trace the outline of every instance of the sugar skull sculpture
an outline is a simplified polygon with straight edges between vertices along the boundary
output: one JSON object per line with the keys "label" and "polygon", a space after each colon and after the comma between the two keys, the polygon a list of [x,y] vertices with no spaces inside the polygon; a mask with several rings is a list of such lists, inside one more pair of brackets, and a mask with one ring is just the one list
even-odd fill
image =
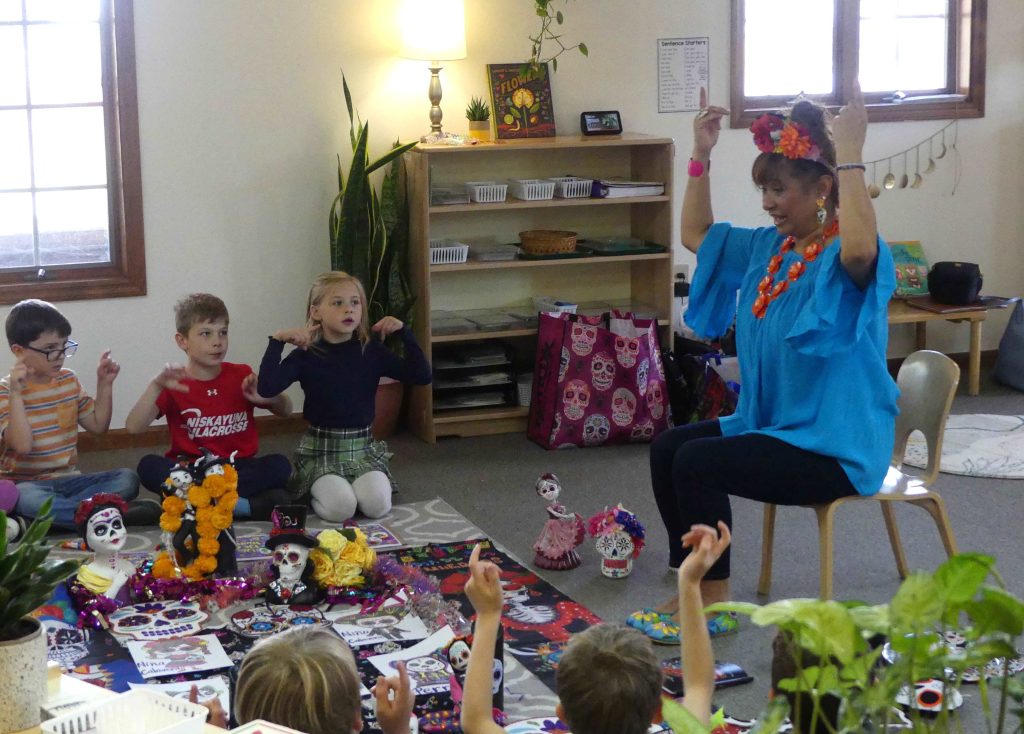
{"label": "sugar skull sculpture", "polygon": [[274,578],[266,588],[266,599],[269,604],[308,605],[316,604],[323,598],[323,591],[313,578],[315,567],[309,557],[311,549],[317,546],[316,539],[306,534],[305,527],[307,508],[302,505],[282,505],[274,508],[271,517],[273,526],[266,545],[272,552],[272,574]]}
{"label": "sugar skull sculpture", "polygon": [[595,538],[598,552],[602,557],[601,568],[602,574],[610,578],[624,578],[631,573],[633,560],[639,555],[644,543],[645,529],[634,514],[620,504],[613,508],[605,507],[603,511],[596,514],[589,519],[588,524],[590,535]]}
{"label": "sugar skull sculpture", "polygon": [[575,548],[583,542],[586,534],[582,518],[578,513],[571,513],[557,501],[561,488],[558,478],[553,473],[546,473],[537,480],[536,493],[548,502],[547,510],[548,518],[539,537],[532,547],[536,553],[534,562],[537,567],[553,570],[568,570],[578,567],[582,561]]}

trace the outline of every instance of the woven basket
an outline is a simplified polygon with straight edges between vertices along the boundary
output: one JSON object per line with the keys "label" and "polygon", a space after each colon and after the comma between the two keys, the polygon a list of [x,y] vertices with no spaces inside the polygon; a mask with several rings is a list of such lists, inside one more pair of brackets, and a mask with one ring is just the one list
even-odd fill
{"label": "woven basket", "polygon": [[529,230],[519,232],[522,250],[528,255],[549,255],[570,253],[576,251],[577,239],[577,233],[572,231],[544,230]]}

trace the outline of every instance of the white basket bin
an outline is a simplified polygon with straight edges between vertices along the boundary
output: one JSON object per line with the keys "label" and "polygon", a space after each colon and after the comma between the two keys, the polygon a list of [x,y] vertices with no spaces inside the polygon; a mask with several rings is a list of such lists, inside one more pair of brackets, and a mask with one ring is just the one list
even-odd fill
{"label": "white basket bin", "polygon": [[485,182],[465,182],[466,189],[471,201],[479,203],[496,203],[505,201],[508,185],[490,181]]}
{"label": "white basket bin", "polygon": [[522,200],[539,200],[552,199],[554,194],[555,184],[554,180],[530,179],[523,180],[510,180],[509,185],[513,197]]}
{"label": "white basket bin", "polygon": [[145,689],[136,689],[88,707],[81,707],[70,713],[41,723],[41,731],[45,734],[168,734],[201,734],[206,720],[207,710],[204,706]]}
{"label": "white basket bin", "polygon": [[562,301],[553,296],[542,296],[533,296],[533,304],[536,311],[542,313],[568,313],[575,314],[577,309],[577,304],[569,302]]}
{"label": "white basket bin", "polygon": [[574,177],[553,177],[552,179],[555,183],[554,196],[558,198],[590,198],[592,191],[593,180]]}
{"label": "white basket bin", "polygon": [[429,239],[430,265],[466,263],[469,250],[468,245],[453,240],[443,239]]}
{"label": "white basket bin", "polygon": [[523,407],[529,407],[531,402],[532,389],[533,383],[533,372],[520,374],[517,379],[517,393],[519,405]]}

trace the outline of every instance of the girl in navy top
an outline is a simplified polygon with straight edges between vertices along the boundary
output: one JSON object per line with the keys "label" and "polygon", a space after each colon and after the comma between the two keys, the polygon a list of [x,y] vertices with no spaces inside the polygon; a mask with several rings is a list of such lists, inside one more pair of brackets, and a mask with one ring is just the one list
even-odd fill
{"label": "girl in navy top", "polygon": [[[305,394],[303,413],[310,426],[298,445],[294,461],[295,470],[291,491],[299,497],[311,492],[311,504],[318,517],[336,523],[353,517],[357,509],[372,519],[390,512],[392,488],[386,444],[371,437],[377,387],[381,376],[420,385],[431,383],[431,367],[410,331],[397,318],[386,316],[368,328],[363,318],[367,301],[362,283],[348,273],[333,271],[317,276],[308,295],[307,326],[279,331],[270,338],[259,372],[258,392],[265,397],[275,396],[298,380]],[[382,344],[384,337],[397,332],[404,345],[404,358],[400,358]],[[281,361],[285,343],[296,347]]]}

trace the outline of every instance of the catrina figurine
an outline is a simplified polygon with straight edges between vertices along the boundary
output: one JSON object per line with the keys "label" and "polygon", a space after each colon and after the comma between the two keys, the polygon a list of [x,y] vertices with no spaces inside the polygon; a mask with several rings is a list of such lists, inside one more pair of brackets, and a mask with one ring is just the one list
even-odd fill
{"label": "catrina figurine", "polygon": [[306,533],[305,528],[307,509],[304,505],[279,505],[271,513],[272,527],[266,546],[272,551],[273,578],[266,590],[266,599],[269,604],[308,605],[316,604],[323,599],[324,592],[313,578],[314,564],[309,558],[311,550],[317,546],[317,540]]}
{"label": "catrina figurine", "polygon": [[536,482],[536,493],[549,503],[546,509],[548,517],[540,535],[532,547],[536,552],[534,563],[537,567],[553,570],[567,570],[577,568],[583,561],[575,549],[584,541],[586,534],[583,518],[577,513],[571,513],[557,500],[562,488],[557,477],[551,473],[545,473]]}

